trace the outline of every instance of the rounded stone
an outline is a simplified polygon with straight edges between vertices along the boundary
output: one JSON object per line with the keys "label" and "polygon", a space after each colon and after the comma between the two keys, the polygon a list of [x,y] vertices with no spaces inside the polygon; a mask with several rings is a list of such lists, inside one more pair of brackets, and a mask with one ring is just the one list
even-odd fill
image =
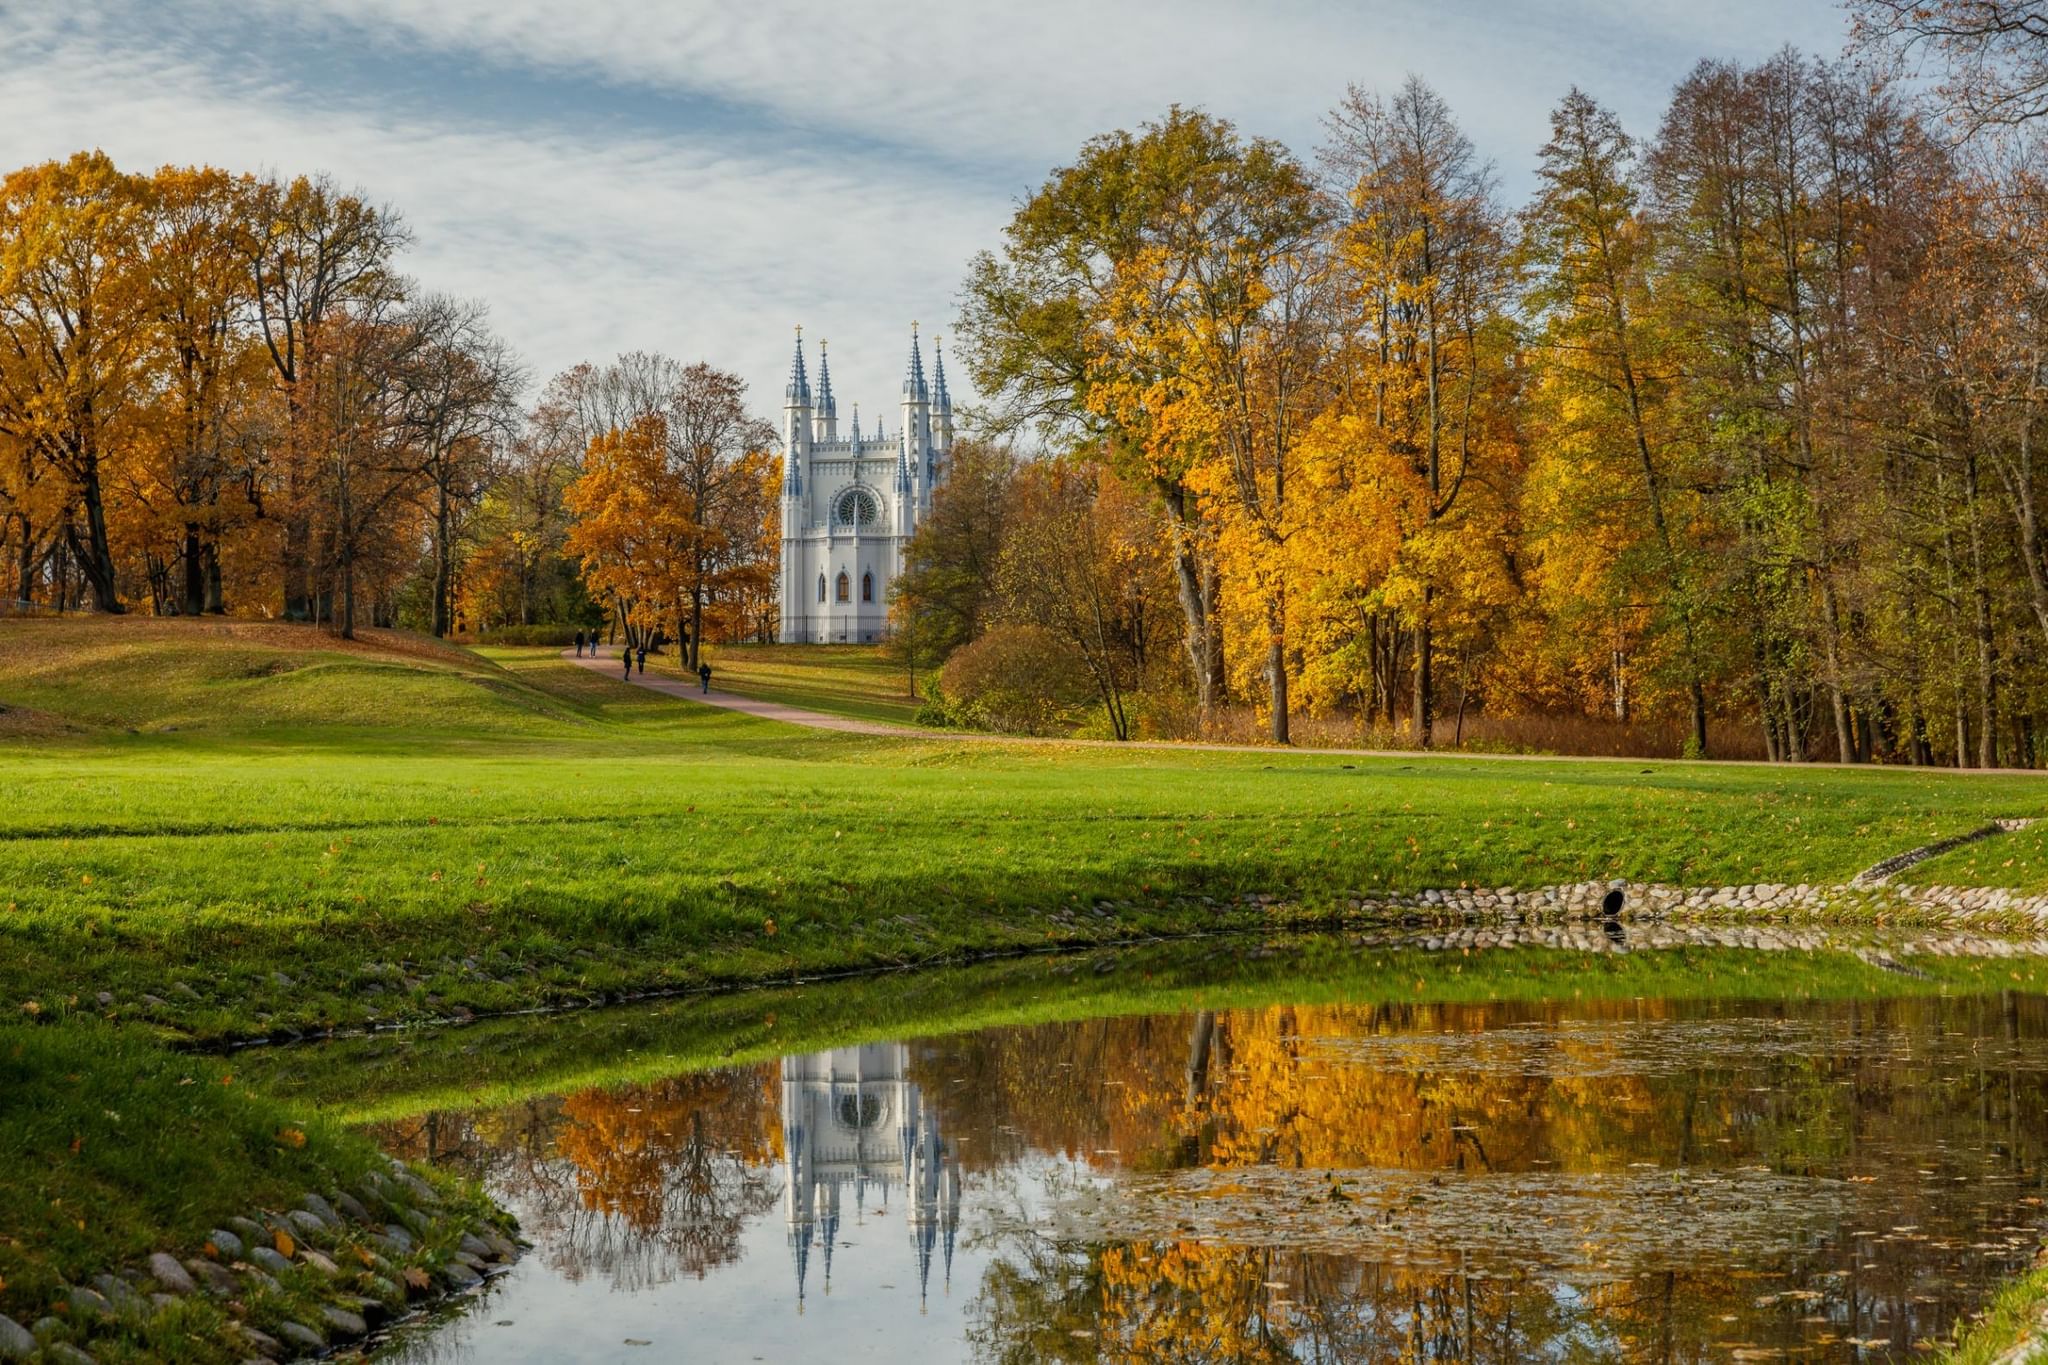
{"label": "rounded stone", "polygon": [[209,1233],[208,1239],[221,1258],[228,1260],[241,1259],[245,1254],[246,1248],[243,1238],[235,1233],[224,1229],[218,1228]]}
{"label": "rounded stone", "polygon": [[43,1359],[53,1365],[96,1365],[95,1359],[84,1351],[67,1343],[58,1342],[47,1345],[42,1348]]}
{"label": "rounded stone", "polygon": [[466,1289],[481,1283],[482,1277],[474,1270],[460,1262],[451,1260],[442,1265],[437,1273],[451,1289]]}
{"label": "rounded stone", "polygon": [[164,1252],[155,1252],[148,1257],[147,1266],[150,1274],[166,1291],[181,1295],[196,1292],[197,1285],[189,1273],[175,1258]]}
{"label": "rounded stone", "polygon": [[346,1309],[332,1305],[323,1305],[320,1309],[320,1315],[333,1332],[344,1337],[353,1338],[367,1335],[369,1328],[363,1317]]}
{"label": "rounded stone", "polygon": [[235,1293],[238,1287],[236,1279],[228,1269],[218,1263],[200,1258],[191,1258],[186,1263],[186,1267],[196,1280],[203,1281],[208,1291],[216,1295],[225,1296]]}
{"label": "rounded stone", "polygon": [[77,1317],[92,1318],[112,1316],[112,1306],[104,1296],[89,1287],[74,1287],[68,1292],[67,1301],[71,1313]]}
{"label": "rounded stone", "polygon": [[294,1209],[285,1216],[286,1227],[293,1236],[302,1240],[326,1240],[329,1225],[311,1212],[301,1209]]}
{"label": "rounded stone", "polygon": [[290,1262],[277,1250],[269,1246],[257,1245],[250,1250],[249,1258],[254,1264],[273,1275],[280,1275],[290,1270]]}
{"label": "rounded stone", "polygon": [[17,1360],[26,1359],[38,1349],[38,1344],[32,1333],[11,1318],[0,1313],[0,1360]]}
{"label": "rounded stone", "polygon": [[278,1325],[277,1336],[283,1341],[306,1352],[317,1352],[325,1348],[325,1339],[312,1328],[298,1322],[287,1320]]}

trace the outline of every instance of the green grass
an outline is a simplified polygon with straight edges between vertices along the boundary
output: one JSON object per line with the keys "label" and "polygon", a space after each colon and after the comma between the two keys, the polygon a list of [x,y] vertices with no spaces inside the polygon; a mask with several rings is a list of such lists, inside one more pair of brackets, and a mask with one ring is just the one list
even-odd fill
{"label": "green grass", "polygon": [[1917,885],[1999,886],[2032,893],[2048,892],[2048,826],[2040,825],[2002,834],[1939,855],[1900,874],[1898,880]]}
{"label": "green grass", "polygon": [[[1936,1357],[1944,1365],[1995,1365],[2012,1359],[2020,1365],[2038,1365],[2048,1359],[2048,1265],[2043,1263],[2031,1272],[2018,1277],[2001,1288],[1978,1319],[1963,1331],[1956,1343]],[[2033,1332],[2033,1349],[2023,1356],[2010,1355]]]}
{"label": "green grass", "polygon": [[258,1207],[290,1208],[305,1192],[352,1184],[383,1159],[372,1144],[331,1120],[310,1117],[253,1091],[230,1062],[166,1051],[140,1032],[81,1020],[67,1027],[0,1024],[0,1151],[7,1153],[6,1178],[0,1180],[0,1303],[15,1313],[38,1314],[61,1280],[80,1283],[108,1267],[137,1263],[152,1250],[195,1250],[220,1219]]}
{"label": "green grass", "polygon": [[[708,648],[706,657],[714,669],[714,688],[742,696],[855,718],[910,727],[923,702],[909,693],[909,678],[901,662],[888,657],[880,645],[728,645]],[[681,676],[673,659],[654,661],[657,668]],[[920,679],[921,690],[933,680]]]}
{"label": "green grass", "polygon": [[[1536,885],[1614,875],[1692,884],[1840,880],[1883,855],[2005,815],[2042,814],[2048,790],[2029,777],[1617,762],[1353,759],[1330,755],[1007,744],[817,733],[660,697],[533,648],[461,652],[395,639],[342,651],[312,629],[171,622],[15,624],[0,628],[0,705],[33,709],[17,738],[0,741],[0,1004],[148,1019],[198,1037],[590,999],[620,990],[725,984],[1157,933],[1309,925],[1341,916],[1347,893],[1458,885]],[[1264,909],[1232,898],[1254,891],[1284,898]]]}

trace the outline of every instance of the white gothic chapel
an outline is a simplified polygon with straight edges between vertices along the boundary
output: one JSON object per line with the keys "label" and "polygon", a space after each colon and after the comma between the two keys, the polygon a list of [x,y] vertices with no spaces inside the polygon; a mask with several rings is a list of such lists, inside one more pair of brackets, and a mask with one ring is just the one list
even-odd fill
{"label": "white gothic chapel", "polygon": [[902,569],[904,549],[912,532],[930,510],[933,490],[944,475],[953,440],[953,418],[941,354],[935,346],[933,383],[927,388],[915,324],[901,402],[901,430],[892,438],[877,423],[872,435],[862,435],[856,404],[848,437],[840,437],[827,357],[822,344],[816,405],[807,376],[800,328],[785,400],[780,640],[784,642],[869,642],[888,633],[888,589]]}

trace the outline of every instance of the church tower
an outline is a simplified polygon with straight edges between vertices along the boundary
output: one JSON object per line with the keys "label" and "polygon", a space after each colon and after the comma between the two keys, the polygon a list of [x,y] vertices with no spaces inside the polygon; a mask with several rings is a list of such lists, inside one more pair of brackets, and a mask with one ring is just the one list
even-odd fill
{"label": "church tower", "polygon": [[840,437],[828,361],[821,342],[817,399],[813,404],[799,329],[785,400],[780,641],[870,643],[889,634],[889,589],[901,572],[908,540],[930,511],[933,492],[943,474],[953,439],[953,419],[941,355],[934,349],[935,386],[927,383],[918,331],[914,322],[901,399],[901,429],[891,438],[877,421],[871,433],[861,433],[857,407],[848,437]]}

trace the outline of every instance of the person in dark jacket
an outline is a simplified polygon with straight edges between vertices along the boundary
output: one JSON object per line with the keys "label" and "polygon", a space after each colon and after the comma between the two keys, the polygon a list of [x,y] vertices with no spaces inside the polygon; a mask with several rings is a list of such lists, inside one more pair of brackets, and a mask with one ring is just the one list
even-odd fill
{"label": "person in dark jacket", "polygon": [[712,671],[708,662],[700,663],[698,673],[703,693],[708,694]]}
{"label": "person in dark jacket", "polygon": [[630,644],[622,647],[621,655],[624,667],[624,676],[626,680],[630,680],[633,674],[633,652]]}
{"label": "person in dark jacket", "polygon": [[585,636],[583,631],[579,629],[575,633],[574,640],[576,655],[579,658],[583,656],[585,641]]}
{"label": "person in dark jacket", "polygon": [[644,644],[637,649],[638,672],[644,677],[647,650]]}

